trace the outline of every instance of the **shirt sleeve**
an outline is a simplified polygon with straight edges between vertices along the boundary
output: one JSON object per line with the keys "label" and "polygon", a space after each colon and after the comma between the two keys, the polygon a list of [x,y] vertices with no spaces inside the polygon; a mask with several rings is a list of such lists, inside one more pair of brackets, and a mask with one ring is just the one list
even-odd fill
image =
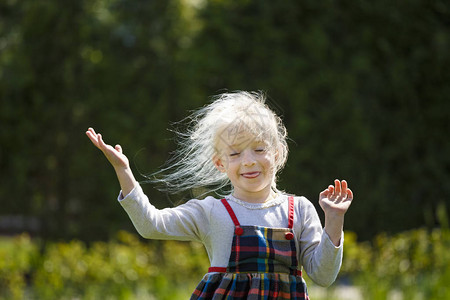
{"label": "shirt sleeve", "polygon": [[331,285],[336,279],[342,263],[343,247],[343,233],[339,247],[334,245],[326,232],[324,231],[316,210],[312,203],[305,198],[300,199],[300,222],[302,225],[300,239],[300,261],[309,277],[318,285],[326,287]]}
{"label": "shirt sleeve", "polygon": [[204,205],[204,200],[191,200],[184,204],[173,208],[158,209],[152,205],[139,184],[129,194],[124,197],[121,191],[118,198],[121,205],[127,213],[137,231],[142,237],[150,239],[176,240],[193,241],[202,241],[206,235],[205,228],[209,228]]}

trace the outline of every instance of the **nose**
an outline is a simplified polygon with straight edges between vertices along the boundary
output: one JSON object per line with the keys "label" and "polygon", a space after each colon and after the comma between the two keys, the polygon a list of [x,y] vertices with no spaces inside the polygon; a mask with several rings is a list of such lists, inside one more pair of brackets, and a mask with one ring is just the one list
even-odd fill
{"label": "nose", "polygon": [[247,149],[242,152],[242,164],[245,166],[251,166],[255,164],[256,163],[255,158],[252,151],[249,149]]}

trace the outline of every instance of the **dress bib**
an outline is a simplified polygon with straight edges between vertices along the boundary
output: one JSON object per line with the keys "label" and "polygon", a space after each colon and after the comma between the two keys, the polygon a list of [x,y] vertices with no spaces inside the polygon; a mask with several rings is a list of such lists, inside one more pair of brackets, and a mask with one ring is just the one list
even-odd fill
{"label": "dress bib", "polygon": [[227,267],[211,267],[191,296],[191,300],[222,299],[289,299],[308,300],[306,285],[298,269],[297,252],[295,244],[293,229],[294,213],[294,198],[289,196],[289,205],[288,228],[271,228],[260,226],[241,226],[226,198],[221,200],[228,212],[235,226],[235,230],[233,238],[231,253]]}

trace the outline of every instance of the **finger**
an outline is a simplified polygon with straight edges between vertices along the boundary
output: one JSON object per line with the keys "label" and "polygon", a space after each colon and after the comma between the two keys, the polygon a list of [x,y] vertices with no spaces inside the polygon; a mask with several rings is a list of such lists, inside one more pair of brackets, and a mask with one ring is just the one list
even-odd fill
{"label": "finger", "polygon": [[93,130],[93,128],[89,127],[87,131],[86,130],[86,134],[91,133],[95,133]]}
{"label": "finger", "polygon": [[94,136],[96,136],[96,134],[95,130],[91,127],[89,127],[87,132],[85,133],[89,133],[88,132]]}
{"label": "finger", "polygon": [[327,198],[328,197],[330,193],[329,189],[326,189],[322,191],[319,195],[320,199],[325,198]]}
{"label": "finger", "polygon": [[122,150],[122,148],[118,143],[115,147],[116,150],[120,153],[124,152]]}
{"label": "finger", "polygon": [[334,186],[330,185],[329,184],[328,190],[330,194],[333,194],[334,192]]}
{"label": "finger", "polygon": [[93,144],[97,147],[99,147],[98,144],[98,140],[96,135],[90,131],[87,131],[86,134]]}
{"label": "finger", "polygon": [[97,135],[98,142],[101,149],[105,149],[106,148],[106,144],[104,142],[102,138],[102,136],[99,132]]}
{"label": "finger", "polygon": [[342,197],[346,197],[347,195],[348,184],[346,184],[348,183],[344,180],[343,179],[341,183],[342,189],[341,193]]}
{"label": "finger", "polygon": [[93,136],[92,132],[88,130],[87,132],[86,130],[86,134],[89,138],[93,137]]}
{"label": "finger", "polygon": [[334,181],[335,185],[335,193],[338,195],[340,195],[341,191],[341,184],[339,180],[337,179]]}
{"label": "finger", "polygon": [[347,191],[347,200],[353,200],[353,196],[354,198],[352,190],[348,188]]}

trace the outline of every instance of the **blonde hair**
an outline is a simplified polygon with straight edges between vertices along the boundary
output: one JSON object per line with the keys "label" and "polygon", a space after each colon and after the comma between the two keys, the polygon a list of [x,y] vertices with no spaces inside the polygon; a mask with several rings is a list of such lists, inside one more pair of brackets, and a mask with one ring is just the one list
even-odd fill
{"label": "blonde hair", "polygon": [[[275,151],[274,175],[278,173],[286,163],[288,151],[286,129],[281,120],[265,103],[266,97],[263,92],[253,92],[237,91],[213,96],[213,102],[196,111],[186,118],[188,128],[186,133],[176,131],[178,138],[178,148],[166,166],[152,175],[150,181],[163,183],[162,191],[175,192],[209,186],[214,191],[219,191],[230,184],[227,175],[217,170],[213,162],[213,155],[220,155],[216,146],[221,137],[237,134],[238,131],[245,130],[253,135],[257,139],[265,141],[271,149]],[[276,190],[276,176],[273,177],[272,188]]]}

